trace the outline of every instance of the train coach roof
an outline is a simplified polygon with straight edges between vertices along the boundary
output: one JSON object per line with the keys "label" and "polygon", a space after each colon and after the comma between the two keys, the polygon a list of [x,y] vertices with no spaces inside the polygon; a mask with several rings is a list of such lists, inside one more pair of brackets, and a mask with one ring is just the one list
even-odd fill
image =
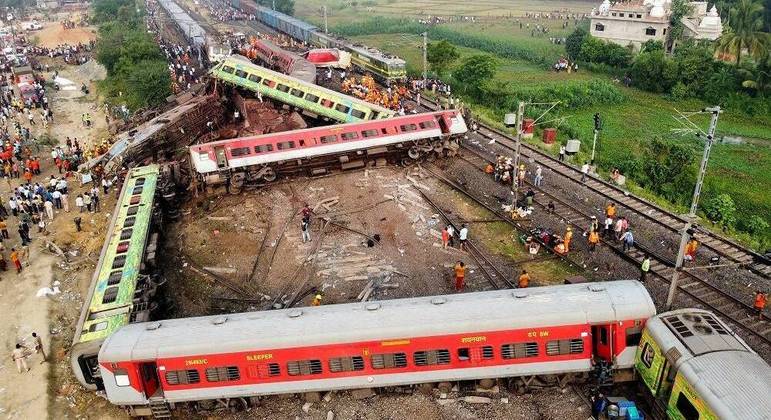
{"label": "train coach roof", "polygon": [[127,325],[105,341],[100,353],[100,361],[153,360],[157,358],[204,354],[212,351],[212,344],[217,342],[217,352],[231,352],[299,347],[349,342],[525,328],[535,328],[559,325],[602,324],[619,320],[646,319],[655,314],[655,307],[645,287],[637,281],[626,280],[612,282],[531,288],[526,290],[508,290],[311,307],[169,320]]}
{"label": "train coach roof", "polygon": [[706,402],[718,418],[729,419],[771,419],[771,368],[761,357],[754,353],[745,351],[722,351],[705,354],[688,360],[679,367],[679,371],[692,386],[701,399]]}

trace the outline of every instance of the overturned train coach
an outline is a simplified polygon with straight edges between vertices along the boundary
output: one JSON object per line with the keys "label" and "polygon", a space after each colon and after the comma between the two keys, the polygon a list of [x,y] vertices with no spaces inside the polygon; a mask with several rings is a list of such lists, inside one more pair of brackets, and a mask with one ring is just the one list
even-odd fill
{"label": "overturned train coach", "polygon": [[248,405],[265,395],[393,386],[491,378],[508,378],[510,386],[519,387],[539,379],[567,381],[591,371],[598,360],[603,360],[622,378],[633,369],[635,352],[646,320],[655,314],[655,307],[645,287],[637,281],[617,281],[594,284],[568,285],[414,298],[180,319],[127,325],[105,340],[99,355],[99,364],[109,402],[126,407],[131,415],[150,415],[187,402],[204,409]]}
{"label": "overturned train coach", "polygon": [[453,155],[457,152],[461,138],[467,133],[467,127],[461,113],[456,110],[444,110],[387,119],[314,128],[249,137],[235,138],[190,146],[190,158],[194,170],[203,177],[204,182],[210,185],[228,182],[232,188],[238,188],[246,182],[273,182],[279,173],[302,172],[311,175],[323,173],[330,167],[349,169],[361,167],[371,160],[381,158],[408,160]]}

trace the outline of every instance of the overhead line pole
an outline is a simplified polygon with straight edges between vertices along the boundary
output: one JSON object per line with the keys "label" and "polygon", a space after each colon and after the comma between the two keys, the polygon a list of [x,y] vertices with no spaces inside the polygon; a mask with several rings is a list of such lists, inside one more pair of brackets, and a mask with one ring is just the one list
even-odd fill
{"label": "overhead line pole", "polygon": [[323,7],[323,11],[324,27],[324,32],[327,33],[328,33],[328,21],[327,8],[326,3]]}
{"label": "overhead line pole", "polygon": [[683,269],[683,264],[686,246],[690,238],[690,231],[696,218],[696,212],[698,207],[698,203],[705,176],[711,148],[714,142],[714,138],[718,119],[721,109],[718,105],[711,108],[705,108],[704,111],[711,113],[710,125],[707,133],[705,146],[693,195],[690,210],[686,218],[686,222],[681,233],[681,237],[678,252],[667,298],[666,305],[667,310],[672,308],[677,291],[680,273]]}
{"label": "overhead line pole", "polygon": [[519,172],[521,138],[524,130],[523,127],[525,104],[525,102],[519,102],[516,117],[516,130],[515,145],[514,168],[512,176],[512,180],[513,206],[515,211],[516,211],[518,199],[519,180],[518,176]]}
{"label": "overhead line pole", "polygon": [[427,80],[427,71],[428,67],[427,58],[427,31],[423,33],[422,32],[423,40],[423,74],[422,72],[423,80],[423,88],[427,87],[426,86]]}

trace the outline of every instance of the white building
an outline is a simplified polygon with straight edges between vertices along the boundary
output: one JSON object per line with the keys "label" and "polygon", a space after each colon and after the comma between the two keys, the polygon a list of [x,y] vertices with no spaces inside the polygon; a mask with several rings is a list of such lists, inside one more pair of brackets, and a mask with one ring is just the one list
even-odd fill
{"label": "white building", "polygon": [[[635,50],[639,50],[641,45],[649,40],[665,41],[670,30],[671,0],[639,0],[623,1],[611,4],[609,0],[604,0],[598,9],[593,9],[590,27],[590,35],[625,46],[632,45]],[[708,13],[706,2],[695,1],[690,3],[693,9],[690,15],[682,19],[685,28],[684,36],[688,38],[716,40],[722,32],[722,24],[714,4]]]}

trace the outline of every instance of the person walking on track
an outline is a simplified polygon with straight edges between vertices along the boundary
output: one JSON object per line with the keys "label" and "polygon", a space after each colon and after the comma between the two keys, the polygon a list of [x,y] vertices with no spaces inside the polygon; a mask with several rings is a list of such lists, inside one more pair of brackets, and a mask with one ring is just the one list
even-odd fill
{"label": "person walking on track", "polygon": [[465,264],[461,261],[457,261],[454,267],[455,281],[455,288],[456,292],[460,292],[464,289],[465,285],[465,269],[466,271]]}

